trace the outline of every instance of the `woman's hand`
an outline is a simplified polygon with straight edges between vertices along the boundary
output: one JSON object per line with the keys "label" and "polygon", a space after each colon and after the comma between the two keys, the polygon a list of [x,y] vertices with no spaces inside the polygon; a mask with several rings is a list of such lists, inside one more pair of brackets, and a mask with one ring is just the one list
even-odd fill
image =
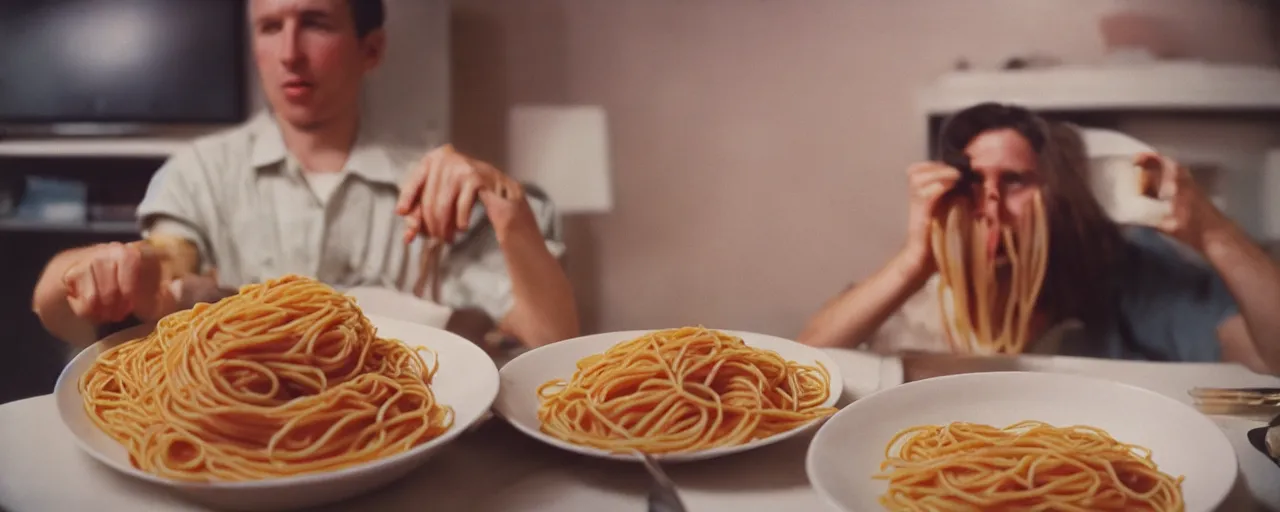
{"label": "woman's hand", "polygon": [[910,193],[908,221],[908,235],[906,247],[899,256],[900,261],[913,276],[930,275],[937,270],[933,257],[931,245],[931,225],[941,198],[954,188],[961,175],[958,170],[945,164],[937,162],[921,162],[908,167],[907,172]]}
{"label": "woman's hand", "polygon": [[1146,175],[1151,176],[1151,181],[1155,186],[1156,199],[1169,202],[1170,210],[1157,225],[1160,230],[1186,244],[1203,255],[1205,250],[1205,239],[1207,234],[1231,225],[1231,221],[1210,201],[1193,179],[1188,169],[1180,165],[1171,158],[1153,153],[1141,153],[1135,159],[1135,165],[1139,166]]}

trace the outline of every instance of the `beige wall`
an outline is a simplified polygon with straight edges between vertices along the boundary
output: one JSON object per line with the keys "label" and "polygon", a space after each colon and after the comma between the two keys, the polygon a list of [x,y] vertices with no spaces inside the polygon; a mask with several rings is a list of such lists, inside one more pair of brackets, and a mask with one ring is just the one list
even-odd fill
{"label": "beige wall", "polygon": [[1140,9],[1168,20],[1188,54],[1219,60],[1274,63],[1276,56],[1261,2],[1242,0],[981,0],[453,0],[453,135],[462,147],[501,163],[505,109],[514,102],[604,104],[609,114],[617,200],[614,213],[570,220],[573,273],[590,329],[652,328],[695,323],[793,336],[819,304],[846,285],[874,271],[903,241],[905,183],[901,169],[922,155],[924,136],[912,102],[913,89],[949,68],[961,56],[980,67],[993,67],[1016,52],[1035,51],[1075,63],[1096,60],[1104,51],[1096,20],[1120,6]]}

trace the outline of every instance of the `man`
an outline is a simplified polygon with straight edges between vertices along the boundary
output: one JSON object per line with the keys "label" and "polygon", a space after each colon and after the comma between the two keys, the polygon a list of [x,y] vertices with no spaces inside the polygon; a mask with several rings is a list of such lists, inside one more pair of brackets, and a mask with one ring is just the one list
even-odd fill
{"label": "man", "polygon": [[[918,334],[913,341],[910,332],[884,335],[880,341],[898,345],[893,349],[947,350],[933,287],[920,294],[937,271],[931,247],[930,222],[939,212],[940,201],[950,193],[969,195],[978,221],[994,227],[1015,225],[1030,212],[1033,196],[1043,197],[1049,242],[1048,265],[1031,322],[1033,349],[1051,347],[1048,334],[1060,333],[1053,350],[1075,355],[1175,361],[1235,361],[1259,372],[1280,373],[1280,268],[1236,225],[1220,212],[1195,185],[1186,169],[1159,155],[1140,155],[1136,163],[1158,176],[1159,195],[1173,207],[1158,229],[1118,225],[1108,218],[1086,185],[1084,146],[1073,128],[1045,122],[1023,108],[985,103],[956,114],[942,129],[942,162],[925,162],[908,168],[911,193],[907,245],[878,273],[832,300],[811,320],[800,340],[818,346],[850,346],[867,342],[895,314]],[[957,190],[962,173],[951,162],[966,162],[975,175],[974,184]],[[1009,279],[1009,272],[997,272],[998,279]]]}
{"label": "man", "polygon": [[360,119],[359,96],[363,77],[381,62],[385,46],[382,0],[250,0],[249,8],[254,58],[270,110],[241,127],[197,141],[193,147],[174,155],[156,174],[138,211],[144,237],[142,243],[97,245],[63,252],[50,261],[36,288],[33,307],[48,330],[65,340],[79,344],[97,339],[98,326],[132,317],[148,322],[200,300],[214,299],[240,286],[289,273],[309,275],[340,288],[367,286],[394,288],[456,308],[449,329],[480,339],[496,324],[502,332],[534,347],[577,335],[578,325],[570,284],[560,266],[555,216],[547,201],[494,168],[443,146],[416,161],[376,142]]}

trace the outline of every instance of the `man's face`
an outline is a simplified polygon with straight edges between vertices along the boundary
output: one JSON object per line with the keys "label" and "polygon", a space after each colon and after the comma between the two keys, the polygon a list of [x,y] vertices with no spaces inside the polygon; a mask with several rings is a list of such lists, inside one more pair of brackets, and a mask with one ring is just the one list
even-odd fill
{"label": "man's face", "polygon": [[973,186],[972,194],[980,219],[992,227],[1017,226],[1023,218],[1030,215],[1034,193],[1040,189],[1040,181],[1037,169],[1037,154],[1024,136],[1011,129],[998,129],[981,133],[970,142],[966,149],[971,167],[981,180]]}
{"label": "man's face", "polygon": [[254,56],[266,98],[274,111],[282,120],[302,129],[313,129],[338,116],[357,111],[362,76],[377,66],[382,56],[385,38],[380,30],[369,33],[362,40],[358,38],[347,0],[251,0],[249,13]]}

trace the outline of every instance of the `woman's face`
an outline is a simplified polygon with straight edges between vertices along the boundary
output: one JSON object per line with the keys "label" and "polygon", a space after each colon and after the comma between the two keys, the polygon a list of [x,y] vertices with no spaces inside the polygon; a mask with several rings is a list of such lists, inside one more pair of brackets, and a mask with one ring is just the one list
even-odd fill
{"label": "woman's face", "polygon": [[1040,188],[1041,182],[1037,168],[1038,156],[1026,138],[1013,129],[997,129],[984,132],[973,139],[965,149],[972,169],[980,179],[972,185],[971,193],[979,218],[996,228],[1017,226],[1022,218],[1029,215],[1033,206],[1033,197]]}

